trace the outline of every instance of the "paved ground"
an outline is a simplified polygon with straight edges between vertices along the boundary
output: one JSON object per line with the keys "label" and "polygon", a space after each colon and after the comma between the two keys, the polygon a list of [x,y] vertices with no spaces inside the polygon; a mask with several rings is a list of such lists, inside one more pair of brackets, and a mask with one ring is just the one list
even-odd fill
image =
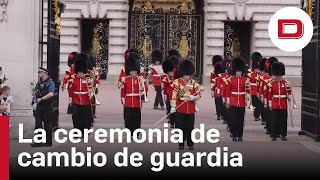
{"label": "paved ground", "polygon": [[[271,142],[260,122],[254,122],[252,112],[248,111],[246,115],[244,138],[244,142],[232,142],[227,131],[221,121],[217,121],[214,117],[214,104],[209,91],[205,91],[201,99],[198,104],[200,110],[196,116],[196,128],[201,123],[205,124],[206,129],[215,128],[219,130],[221,135],[217,144],[196,144],[193,153],[200,152],[215,152],[217,147],[229,147],[228,151],[229,157],[232,152],[240,152],[243,156],[243,168],[209,168],[206,162],[206,158],[202,159],[203,164],[202,168],[176,169],[166,168],[162,171],[166,174],[181,172],[188,176],[195,172],[202,172],[202,175],[209,173],[214,173],[221,174],[227,172],[239,174],[245,174],[260,173],[258,174],[290,173],[291,175],[303,173],[320,173],[319,169],[320,165],[320,144],[305,136],[300,136],[296,133],[300,130],[301,109],[293,110],[293,117],[295,128],[288,127],[288,142],[279,141],[275,142]],[[33,153],[37,151],[47,152],[45,151],[69,152],[72,146],[76,146],[78,151],[86,152],[86,146],[92,147],[92,152],[105,152],[108,156],[108,162],[112,162],[114,153],[122,150],[125,146],[129,148],[129,152],[137,151],[142,153],[145,156],[143,168],[138,169],[130,168],[126,169],[116,168],[110,164],[102,169],[84,168],[80,170],[71,168],[61,169],[48,168],[41,171],[55,175],[62,173],[68,174],[74,172],[80,177],[88,175],[87,172],[95,172],[95,175],[101,174],[108,175],[128,175],[123,172],[140,173],[151,175],[151,166],[149,158],[152,152],[158,151],[163,152],[178,152],[176,144],[146,144],[138,144],[134,143],[128,144],[111,144],[108,142],[104,144],[100,144],[94,143],[92,135],[90,137],[91,142],[87,144],[82,143],[74,145],[68,143],[61,145],[56,144],[51,148],[32,148],[27,144],[19,144],[16,138],[11,139],[10,149],[11,165],[11,170],[12,174],[18,174],[22,175],[28,173],[33,172],[31,168],[24,169],[17,166],[17,156],[22,152],[28,152]],[[95,128],[123,128],[122,108],[119,96],[119,91],[114,82],[102,81],[102,85],[99,92],[98,98],[101,103],[97,108],[97,116]],[[165,111],[157,110],[153,110],[153,103],[151,102],[144,105],[142,116],[142,128],[163,128],[163,125],[154,126],[154,124],[165,115]],[[72,126],[71,116],[66,114],[67,104],[67,91],[61,94],[60,119],[60,127],[71,130]],[[300,108],[301,88],[294,88],[295,98]],[[153,101],[155,93],[150,89],[148,100]],[[185,150],[181,152],[190,152]],[[290,126],[290,119],[288,123]]]}

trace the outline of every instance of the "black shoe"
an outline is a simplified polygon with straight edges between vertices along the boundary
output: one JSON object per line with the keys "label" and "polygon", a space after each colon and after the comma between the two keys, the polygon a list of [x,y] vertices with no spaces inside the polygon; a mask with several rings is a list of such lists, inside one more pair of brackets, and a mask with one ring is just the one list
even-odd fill
{"label": "black shoe", "polygon": [[233,136],[232,141],[237,141],[237,139],[238,138],[234,137]]}
{"label": "black shoe", "polygon": [[275,137],[280,138],[280,135],[278,135]]}
{"label": "black shoe", "polygon": [[262,122],[261,125],[265,125],[265,122]]}
{"label": "black shoe", "polygon": [[227,124],[227,122],[225,121],[223,121],[223,124]]}
{"label": "black shoe", "polygon": [[153,110],[154,109],[158,109],[158,107],[154,106]]}
{"label": "black shoe", "polygon": [[193,146],[189,146],[189,150],[194,150]]}
{"label": "black shoe", "polygon": [[165,110],[165,107],[163,106],[162,105],[161,110]]}
{"label": "black shoe", "polygon": [[218,115],[217,120],[221,120],[221,117],[219,116]]}
{"label": "black shoe", "polygon": [[171,125],[170,128],[175,128],[174,125]]}
{"label": "black shoe", "polygon": [[285,137],[281,137],[282,142],[283,141],[287,141],[287,138]]}
{"label": "black shoe", "polygon": [[94,117],[95,118],[97,118],[95,114]]}
{"label": "black shoe", "polygon": [[267,129],[266,125],[265,127],[264,125],[264,129]]}
{"label": "black shoe", "polygon": [[230,137],[233,137],[232,133],[231,135],[230,133]]}
{"label": "black shoe", "polygon": [[266,134],[270,134],[270,132],[268,131],[266,131]]}
{"label": "black shoe", "polygon": [[31,147],[43,147],[43,143],[33,143],[32,142]]}
{"label": "black shoe", "polygon": [[276,139],[278,138],[275,137],[271,138],[271,141],[276,141]]}
{"label": "black shoe", "polygon": [[243,138],[241,137],[237,139],[239,140],[237,141],[243,141]]}
{"label": "black shoe", "polygon": [[183,150],[184,148],[184,146],[183,145],[179,145],[179,150]]}

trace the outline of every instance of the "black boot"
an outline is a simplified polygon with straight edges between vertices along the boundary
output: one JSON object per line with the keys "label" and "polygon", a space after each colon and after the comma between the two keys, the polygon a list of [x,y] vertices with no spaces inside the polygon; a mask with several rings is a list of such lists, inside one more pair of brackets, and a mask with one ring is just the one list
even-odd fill
{"label": "black boot", "polygon": [[189,146],[189,150],[194,150],[193,146]]}
{"label": "black boot", "polygon": [[271,139],[272,141],[276,141],[277,138],[276,137],[272,137]]}
{"label": "black boot", "polygon": [[287,138],[284,136],[282,136],[281,139],[283,141],[287,141]]}

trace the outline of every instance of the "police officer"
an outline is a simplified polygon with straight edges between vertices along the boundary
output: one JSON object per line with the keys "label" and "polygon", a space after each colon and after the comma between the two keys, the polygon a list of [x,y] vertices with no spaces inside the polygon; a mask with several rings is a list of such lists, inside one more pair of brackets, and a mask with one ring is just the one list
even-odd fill
{"label": "police officer", "polygon": [[35,88],[35,97],[36,95],[35,103],[37,103],[36,110],[35,109],[36,117],[36,129],[44,129],[46,132],[46,143],[34,143],[30,146],[34,147],[52,146],[52,128],[55,114],[54,113],[54,99],[55,85],[54,81],[50,78],[48,74],[48,70],[44,68],[39,68],[38,74],[40,79]]}

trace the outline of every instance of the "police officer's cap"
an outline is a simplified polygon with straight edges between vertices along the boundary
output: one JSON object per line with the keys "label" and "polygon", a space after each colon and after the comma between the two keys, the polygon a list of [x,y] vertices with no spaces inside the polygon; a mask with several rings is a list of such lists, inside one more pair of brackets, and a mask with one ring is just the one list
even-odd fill
{"label": "police officer's cap", "polygon": [[39,69],[38,73],[44,72],[48,74],[50,72],[46,69],[41,67],[39,67]]}

